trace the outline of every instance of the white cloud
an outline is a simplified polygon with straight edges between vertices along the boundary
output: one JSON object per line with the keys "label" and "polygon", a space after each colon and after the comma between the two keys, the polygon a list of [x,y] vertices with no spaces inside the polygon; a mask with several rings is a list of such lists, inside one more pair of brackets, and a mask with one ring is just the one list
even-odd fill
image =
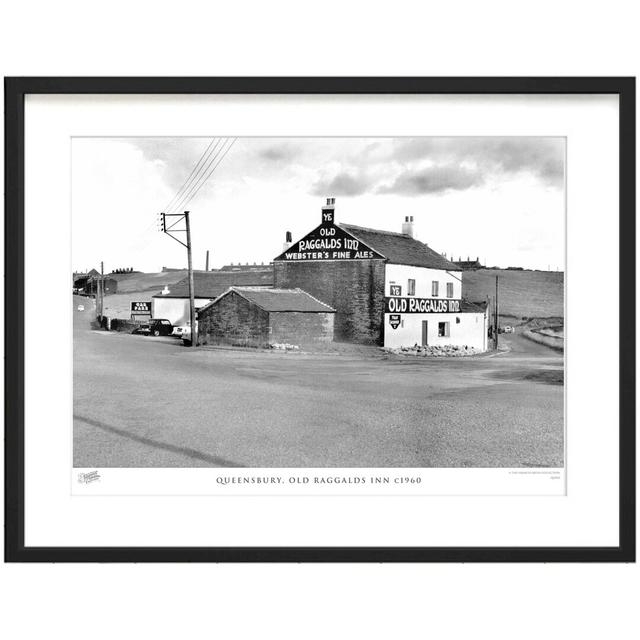
{"label": "white cloud", "polygon": [[[548,264],[564,267],[564,197],[560,176],[564,175],[564,142],[560,139],[541,138],[292,139],[254,138],[238,140],[206,185],[191,202],[195,265],[202,268],[206,250],[210,248],[214,267],[230,262],[267,262],[280,252],[286,229],[299,237],[318,224],[322,196],[338,196],[337,220],[398,231],[404,215],[415,215],[418,236],[440,252],[479,256],[491,264],[546,268]],[[211,140],[202,138],[86,139],[73,140],[73,263],[76,268],[92,267],[104,258],[107,270],[123,266],[152,271],[164,266],[184,266],[186,259],[183,248],[155,229],[155,218],[187,178]]]}

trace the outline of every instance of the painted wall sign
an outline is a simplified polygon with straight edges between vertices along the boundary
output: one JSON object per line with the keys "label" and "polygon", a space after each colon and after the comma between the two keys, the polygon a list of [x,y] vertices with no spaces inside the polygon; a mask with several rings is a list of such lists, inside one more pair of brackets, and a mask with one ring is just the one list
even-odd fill
{"label": "painted wall sign", "polygon": [[334,209],[331,207],[327,207],[322,209],[322,225],[334,224]]}
{"label": "painted wall sign", "polygon": [[401,285],[390,285],[390,295],[393,297],[400,297],[402,294],[402,289]]}
{"label": "painted wall sign", "polygon": [[386,297],[385,300],[385,313],[460,313],[460,300],[446,299],[412,298]]}
{"label": "painted wall sign", "polygon": [[391,314],[389,317],[389,323],[394,330],[398,328],[399,325],[400,327],[401,321],[401,316],[398,314]]}
{"label": "painted wall sign", "polygon": [[362,242],[333,223],[333,210],[323,210],[323,220],[322,224],[293,245],[274,260],[287,262],[304,261],[347,260],[385,259],[384,257]]}
{"label": "painted wall sign", "polygon": [[151,302],[131,302],[131,314],[151,314]]}

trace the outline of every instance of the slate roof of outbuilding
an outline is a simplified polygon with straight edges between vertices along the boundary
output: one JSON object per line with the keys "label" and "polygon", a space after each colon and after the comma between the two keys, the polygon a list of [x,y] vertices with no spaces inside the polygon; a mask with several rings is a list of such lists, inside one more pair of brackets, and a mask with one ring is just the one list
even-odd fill
{"label": "slate roof of outbuilding", "polygon": [[[231,287],[225,294],[235,292],[244,298],[268,312],[310,312],[331,313],[336,312],[333,308],[315,298],[301,289],[275,289],[252,287]],[[224,296],[219,297],[198,311],[200,312],[216,303]]]}
{"label": "slate roof of outbuilding", "polygon": [[487,301],[475,302],[470,302],[463,299],[461,302],[461,311],[468,313],[481,313],[485,311],[488,305]]}
{"label": "slate roof of outbuilding", "polygon": [[[228,271],[194,272],[194,293],[196,298],[215,298],[221,295],[232,286],[255,286],[272,287],[274,283],[273,269],[269,267],[258,271]],[[189,283],[187,277],[174,284],[168,285],[169,293],[163,296],[160,291],[152,297],[173,298],[189,298]]]}
{"label": "slate roof of outbuilding", "polygon": [[460,267],[447,259],[423,243],[406,234],[367,228],[339,222],[338,226],[387,258],[389,263],[452,271],[461,271]]}

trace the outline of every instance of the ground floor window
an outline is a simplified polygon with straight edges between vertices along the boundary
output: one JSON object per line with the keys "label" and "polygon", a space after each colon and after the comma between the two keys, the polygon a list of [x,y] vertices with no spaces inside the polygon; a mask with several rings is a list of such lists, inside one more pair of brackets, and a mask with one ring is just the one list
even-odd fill
{"label": "ground floor window", "polygon": [[449,337],[450,335],[450,323],[448,322],[439,322],[438,325],[438,336],[441,337]]}

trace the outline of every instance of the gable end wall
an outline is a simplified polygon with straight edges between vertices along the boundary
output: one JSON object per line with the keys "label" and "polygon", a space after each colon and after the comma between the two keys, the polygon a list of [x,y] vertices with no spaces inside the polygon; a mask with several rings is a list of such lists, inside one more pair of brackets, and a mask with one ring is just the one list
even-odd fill
{"label": "gable end wall", "polygon": [[384,308],[385,264],[384,260],[346,260],[342,261],[308,261],[292,262],[278,261],[274,262],[274,287],[279,288],[300,288],[336,310],[334,321],[334,340],[339,341],[381,345]]}

